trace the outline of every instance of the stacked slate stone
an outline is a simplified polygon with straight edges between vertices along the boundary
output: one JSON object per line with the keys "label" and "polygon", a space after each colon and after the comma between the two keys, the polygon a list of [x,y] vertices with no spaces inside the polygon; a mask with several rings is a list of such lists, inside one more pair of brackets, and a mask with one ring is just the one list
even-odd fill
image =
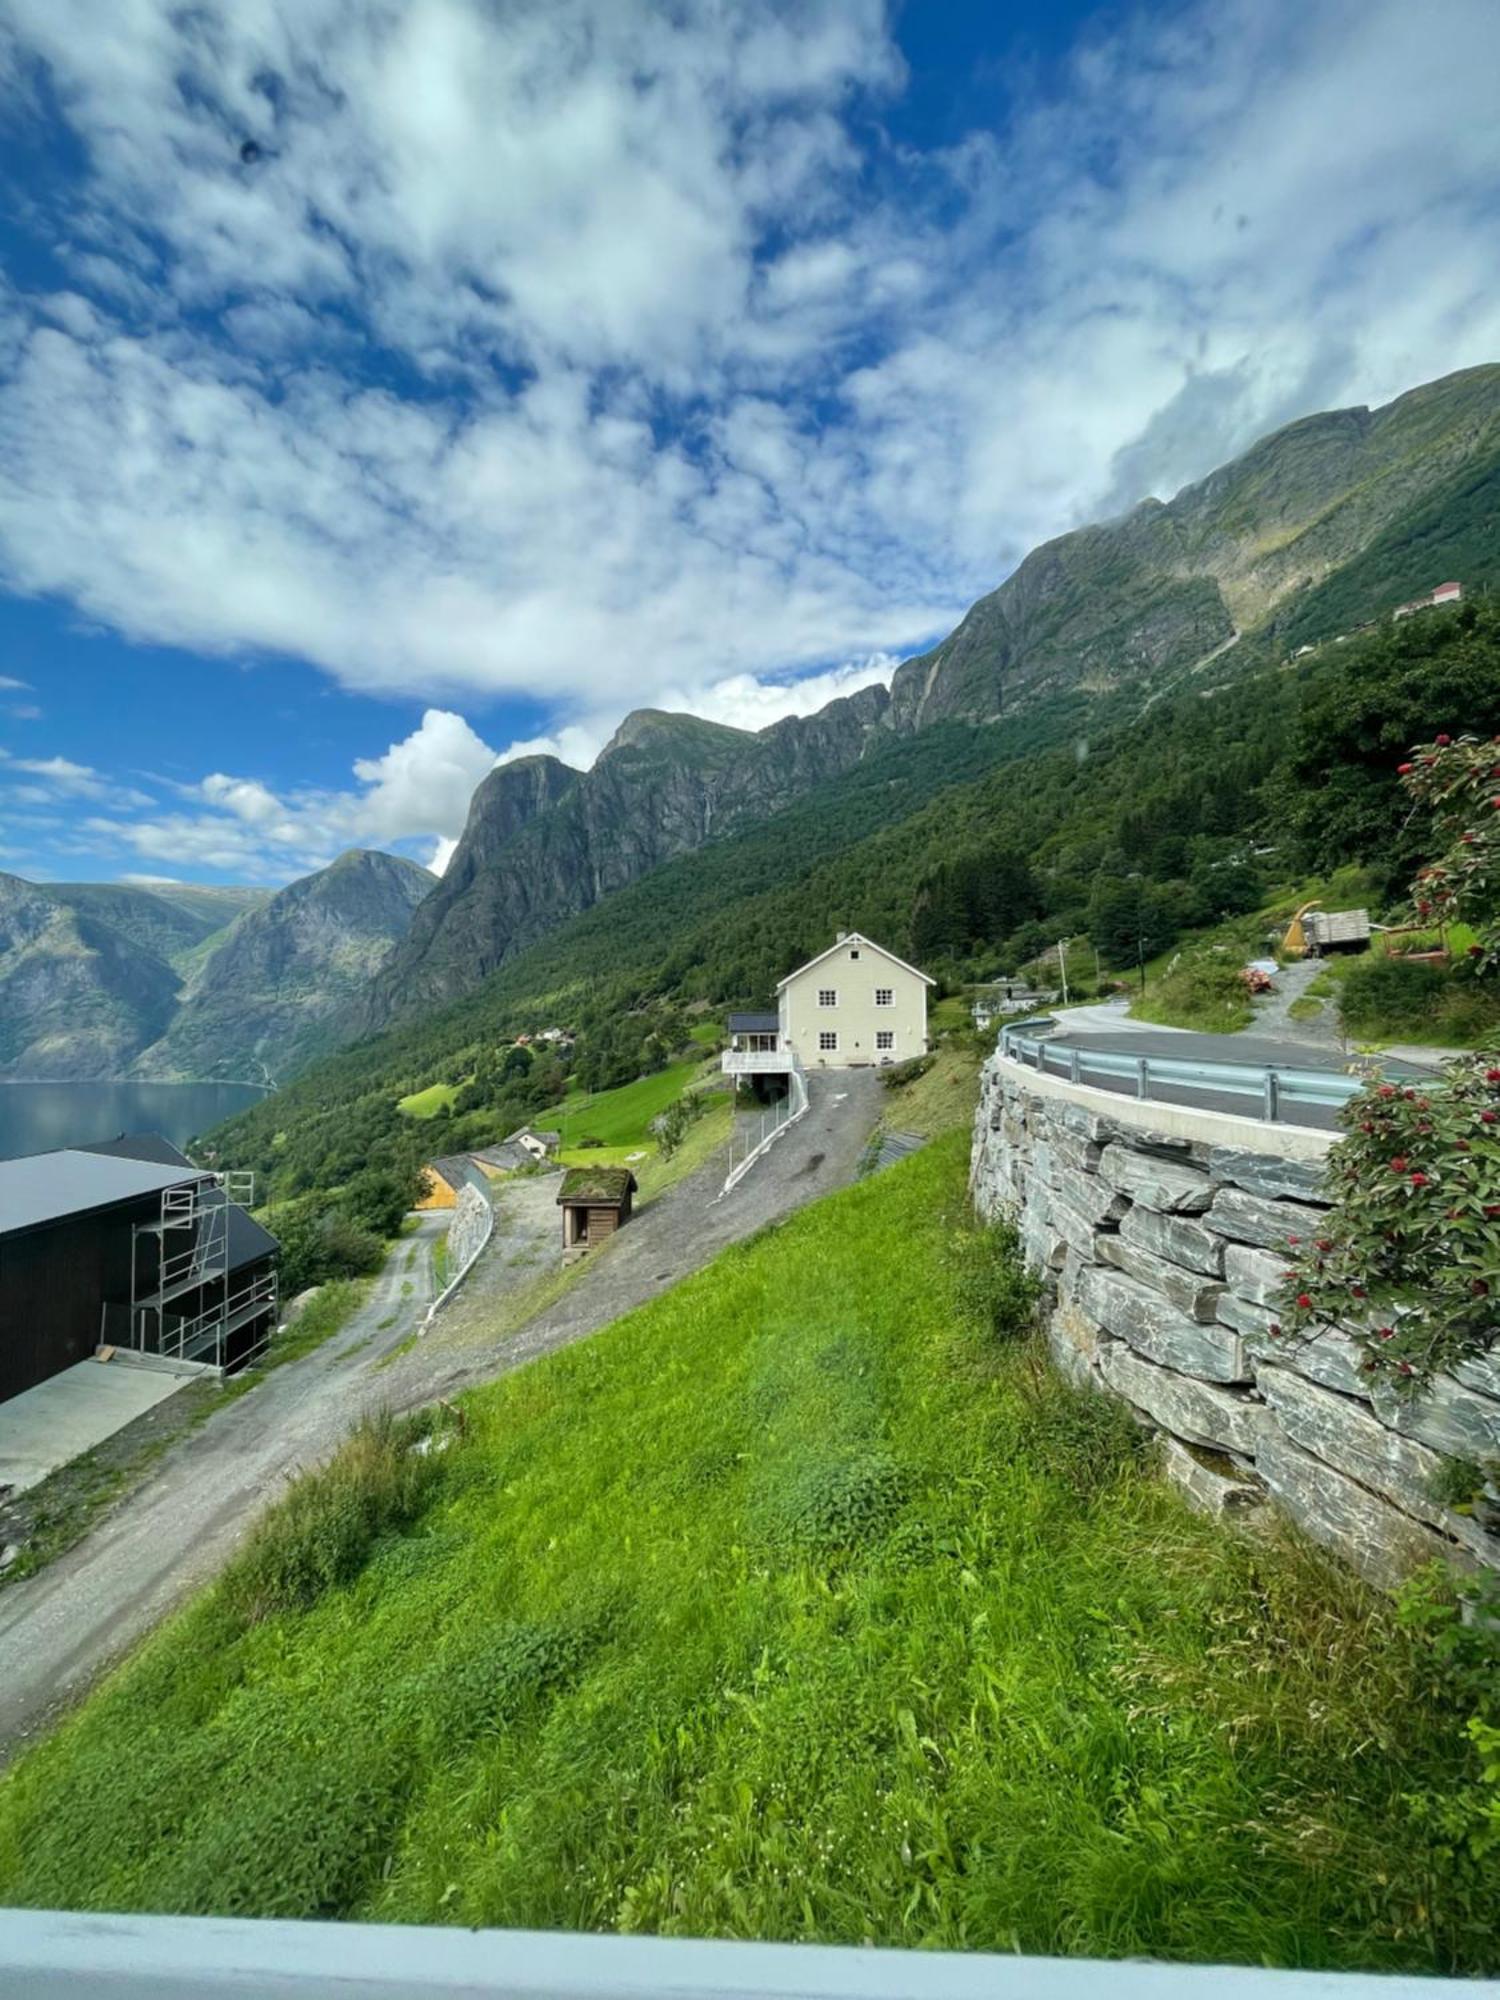
{"label": "stacked slate stone", "polygon": [[[986,1066],[974,1140],[972,1190],[980,1215],[1014,1220],[1028,1266],[1045,1280],[1046,1335],[1053,1358],[1070,1379],[1116,1392],[1162,1434],[1165,1466],[1196,1504],[1221,1515],[1250,1517],[1269,1496],[1304,1530],[1378,1585],[1391,1587],[1436,1555],[1461,1567],[1500,1566],[1500,1534],[1431,1498],[1433,1477],[1446,1458],[1500,1461],[1500,1348],[1441,1377],[1415,1401],[1373,1388],[1349,1333],[1333,1330],[1302,1346],[1273,1336],[1274,1308],[1288,1267],[1288,1238],[1316,1238],[1323,1214],[1322,1163],[1214,1143],[1212,1118],[1174,1113],[1173,1124],[1205,1134],[1188,1138],[1151,1130],[1149,1105],[1093,1110],[1098,1094],[1051,1082],[997,1057]],[[1285,1142],[1266,1126],[1267,1145]]]}

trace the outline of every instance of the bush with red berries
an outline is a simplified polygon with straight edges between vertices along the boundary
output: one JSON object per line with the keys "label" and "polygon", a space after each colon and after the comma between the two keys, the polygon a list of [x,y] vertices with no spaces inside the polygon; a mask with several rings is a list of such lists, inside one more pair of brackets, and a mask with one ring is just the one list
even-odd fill
{"label": "bush with red berries", "polygon": [[1429,742],[1416,746],[1397,772],[1414,805],[1432,817],[1431,849],[1438,857],[1420,869],[1412,892],[1417,918],[1439,925],[1462,921],[1474,928],[1479,941],[1470,949],[1476,972],[1500,967],[1500,740],[1440,734]]}
{"label": "bush with red berries", "polygon": [[1360,1343],[1365,1371],[1409,1391],[1427,1384],[1434,1372],[1490,1348],[1500,1334],[1500,1057],[1472,1055],[1447,1066],[1442,1081],[1420,1086],[1388,1080],[1368,1085],[1342,1112],[1346,1135],[1330,1156],[1327,1176],[1336,1203],[1307,1236],[1288,1239],[1286,1287],[1276,1335],[1290,1342],[1339,1326]]}

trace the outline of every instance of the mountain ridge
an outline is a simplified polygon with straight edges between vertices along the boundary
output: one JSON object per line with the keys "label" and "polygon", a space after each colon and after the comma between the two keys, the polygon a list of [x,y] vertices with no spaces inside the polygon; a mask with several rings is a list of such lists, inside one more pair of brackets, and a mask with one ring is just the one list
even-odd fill
{"label": "mountain ridge", "polygon": [[[1463,473],[1494,466],[1500,490],[1500,365],[1483,365],[1413,389],[1389,403],[1317,413],[1288,423],[1167,500],[1147,499],[1114,520],[1087,525],[1039,545],[936,646],[898,666],[889,689],[876,684],[806,717],[790,715],[754,732],[649,708],[628,713],[590,771],[571,774],[547,800],[530,788],[527,813],[492,815],[494,772],[476,794],[450,869],[383,970],[337,1024],[344,1039],[376,1032],[409,1009],[442,1003],[471,988],[551,929],[669,860],[782,807],[868,756],[879,745],[947,722],[986,728],[1138,694],[1140,705],[1308,602]],[[1425,585],[1403,570],[1399,543],[1385,574],[1371,579],[1355,608],[1368,617]]]}

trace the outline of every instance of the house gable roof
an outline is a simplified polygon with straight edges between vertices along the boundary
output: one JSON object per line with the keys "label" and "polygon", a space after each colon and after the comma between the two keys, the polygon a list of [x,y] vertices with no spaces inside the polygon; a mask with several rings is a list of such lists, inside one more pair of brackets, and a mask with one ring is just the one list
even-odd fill
{"label": "house gable roof", "polygon": [[854,947],[868,949],[921,980],[929,987],[936,983],[932,978],[863,934],[850,932],[838,939],[830,946],[784,977],[777,985],[778,993],[794,980],[839,952]]}

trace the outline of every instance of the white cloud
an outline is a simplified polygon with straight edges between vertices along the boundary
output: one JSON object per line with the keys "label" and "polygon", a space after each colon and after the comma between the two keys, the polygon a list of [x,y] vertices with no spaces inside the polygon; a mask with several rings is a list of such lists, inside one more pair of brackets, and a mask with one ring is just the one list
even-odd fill
{"label": "white cloud", "polygon": [[[304,787],[278,792],[261,777],[215,772],[192,784],[172,786],[177,805],[110,785],[96,773],[83,774],[74,782],[113,807],[128,803],[138,808],[129,818],[95,815],[59,843],[72,851],[117,848],[137,856],[226,873],[250,881],[283,881],[324,866],[343,850],[360,845],[405,846],[434,839],[444,864],[464,823],[472,790],[498,759],[459,714],[429,708],[415,730],[378,757],[354,760],[355,785],[344,791]],[[56,780],[55,759],[43,766],[8,758],[0,772],[48,768]]]}
{"label": "white cloud", "polygon": [[1491,273],[1500,153],[1500,11],[1488,0],[1230,0],[1103,16],[1046,95],[1023,85],[1003,126],[926,156],[879,133],[903,74],[880,0],[552,1],[493,9],[475,0],[310,0],[290,11],[278,2],[9,0],[7,78],[20,118],[58,104],[89,164],[54,233],[68,288],[0,299],[0,570],[18,591],[55,594],[133,638],[228,654],[275,652],[310,660],[347,687],[435,703],[414,738],[359,766],[348,794],[286,797],[260,779],[217,774],[194,803],[204,848],[291,858],[359,838],[452,841],[489,751],[456,711],[468,697],[526,693],[550,711],[537,747],[586,763],[629,705],[683,706],[749,727],[813,705],[934,637],[1034,542],[1149,491],[1169,492],[1284,418],[1339,401],[1380,400],[1442,370],[1500,356],[1500,298]]}
{"label": "white cloud", "polygon": [[31,684],[23,680],[7,676],[0,675],[0,691],[21,691],[28,690]]}

